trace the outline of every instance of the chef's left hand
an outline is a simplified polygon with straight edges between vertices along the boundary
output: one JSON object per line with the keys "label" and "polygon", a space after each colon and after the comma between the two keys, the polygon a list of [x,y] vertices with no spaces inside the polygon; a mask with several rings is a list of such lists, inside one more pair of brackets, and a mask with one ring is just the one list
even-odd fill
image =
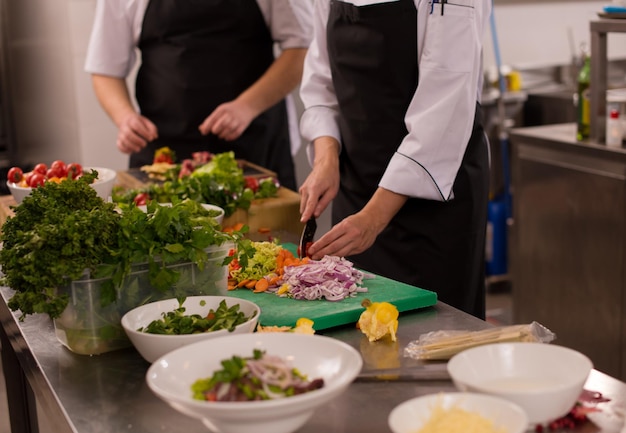
{"label": "chef's left hand", "polygon": [[238,139],[256,116],[256,112],[244,102],[236,100],[220,104],[204,121],[199,127],[200,132],[204,135],[211,133],[224,140],[230,141]]}

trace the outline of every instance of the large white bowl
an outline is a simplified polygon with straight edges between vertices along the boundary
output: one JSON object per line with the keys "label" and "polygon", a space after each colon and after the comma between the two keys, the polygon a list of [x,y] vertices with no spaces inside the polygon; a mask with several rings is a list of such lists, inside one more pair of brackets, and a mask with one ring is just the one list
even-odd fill
{"label": "large white bowl", "polygon": [[[254,333],[229,336],[205,341],[178,349],[162,357],[152,364],[147,373],[147,384],[155,394],[181,412],[200,419],[211,430],[222,433],[290,433],[302,426],[312,415],[316,408],[331,401],[345,391],[360,371],[362,366],[362,358],[354,348],[338,340],[326,336],[285,333]],[[221,369],[220,362],[233,356],[250,357],[254,349],[265,350],[267,354],[280,356],[290,361],[292,365],[311,380],[320,378],[324,380],[324,387],[302,394],[280,399],[246,402],[207,402],[192,399],[191,385],[198,379],[210,377],[217,370]]]}
{"label": "large white bowl", "polygon": [[432,415],[434,408],[439,406],[445,410],[457,407],[470,412],[475,413],[492,422],[495,430],[510,433],[523,433],[528,427],[528,418],[524,411],[517,405],[507,400],[498,397],[475,393],[452,392],[448,393],[430,394],[405,401],[394,408],[389,415],[388,424],[393,433],[414,433],[419,431],[428,421]]}
{"label": "large white bowl", "polygon": [[239,305],[239,309],[249,320],[235,327],[234,331],[220,330],[202,333],[182,335],[169,335],[145,333],[137,330],[148,325],[153,321],[163,319],[163,314],[173,311],[179,307],[178,299],[170,299],[152,302],[135,308],[124,315],[121,320],[121,324],[132,343],[145,360],[151,363],[167,353],[184,346],[201,341],[231,335],[254,332],[261,310],[255,303],[245,300],[232,297],[216,296],[191,296],[186,298],[183,304],[185,308],[185,315],[198,314],[205,317],[211,309],[216,310],[223,299],[229,308],[235,305]]}
{"label": "large white bowl", "polygon": [[502,397],[519,405],[525,410],[531,423],[536,424],[550,422],[567,414],[574,406],[593,367],[592,363],[588,357],[574,350],[553,344],[519,342],[521,343],[496,343],[471,348],[457,354],[450,359],[447,366],[448,371],[455,385],[459,390],[478,392]]}
{"label": "large white bowl", "polygon": [[[90,172],[91,169],[98,171],[98,177],[91,186],[96,191],[98,195],[105,200],[108,200],[112,193],[112,191],[117,175],[116,171],[111,169],[100,167],[85,167],[82,172]],[[22,187],[15,183],[7,181],[7,186],[17,204],[20,204],[25,197],[29,195],[32,190],[30,187]]]}

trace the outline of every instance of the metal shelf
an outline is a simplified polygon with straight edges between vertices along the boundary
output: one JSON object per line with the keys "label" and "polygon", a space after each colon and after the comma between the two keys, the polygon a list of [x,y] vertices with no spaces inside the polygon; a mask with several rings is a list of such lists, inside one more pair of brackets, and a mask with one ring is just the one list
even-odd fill
{"label": "metal shelf", "polygon": [[604,144],[605,134],[606,101],[607,81],[607,35],[610,33],[626,33],[626,20],[618,19],[603,18],[590,21],[591,45],[591,74],[590,111],[592,115],[590,127],[590,134],[589,141],[600,144]]}

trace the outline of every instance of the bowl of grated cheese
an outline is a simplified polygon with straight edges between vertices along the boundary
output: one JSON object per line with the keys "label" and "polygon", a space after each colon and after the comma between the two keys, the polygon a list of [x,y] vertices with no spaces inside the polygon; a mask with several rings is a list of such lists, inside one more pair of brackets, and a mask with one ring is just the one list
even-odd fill
{"label": "bowl of grated cheese", "polygon": [[393,433],[489,433],[522,433],[528,429],[529,425],[527,414],[517,405],[501,398],[477,393],[457,392],[430,394],[414,398],[401,403],[392,410],[388,418],[388,424]]}

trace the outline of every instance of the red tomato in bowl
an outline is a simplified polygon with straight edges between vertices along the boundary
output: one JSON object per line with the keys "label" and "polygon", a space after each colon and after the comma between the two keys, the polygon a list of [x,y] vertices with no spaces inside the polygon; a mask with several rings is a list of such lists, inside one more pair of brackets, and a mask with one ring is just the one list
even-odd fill
{"label": "red tomato in bowl", "polygon": [[33,172],[31,176],[30,176],[28,180],[28,184],[31,188],[35,188],[44,184],[46,180],[46,179],[45,175],[38,172]]}
{"label": "red tomato in bowl", "polygon": [[46,164],[42,163],[39,163],[34,167],[33,172],[39,173],[45,176],[47,173],[48,168]]}
{"label": "red tomato in bowl", "polygon": [[7,180],[10,182],[15,183],[19,183],[24,177],[24,175],[22,169],[18,167],[13,167],[8,171],[7,176]]}
{"label": "red tomato in bowl", "polygon": [[67,167],[65,163],[61,160],[56,160],[50,165],[50,170],[49,168],[48,172],[51,172],[55,175],[51,176],[48,173],[48,177],[57,177],[62,178],[67,176]]}
{"label": "red tomato in bowl", "polygon": [[67,165],[66,170],[66,175],[68,179],[76,179],[82,175],[83,171],[83,169],[81,165],[77,163],[71,163]]}

